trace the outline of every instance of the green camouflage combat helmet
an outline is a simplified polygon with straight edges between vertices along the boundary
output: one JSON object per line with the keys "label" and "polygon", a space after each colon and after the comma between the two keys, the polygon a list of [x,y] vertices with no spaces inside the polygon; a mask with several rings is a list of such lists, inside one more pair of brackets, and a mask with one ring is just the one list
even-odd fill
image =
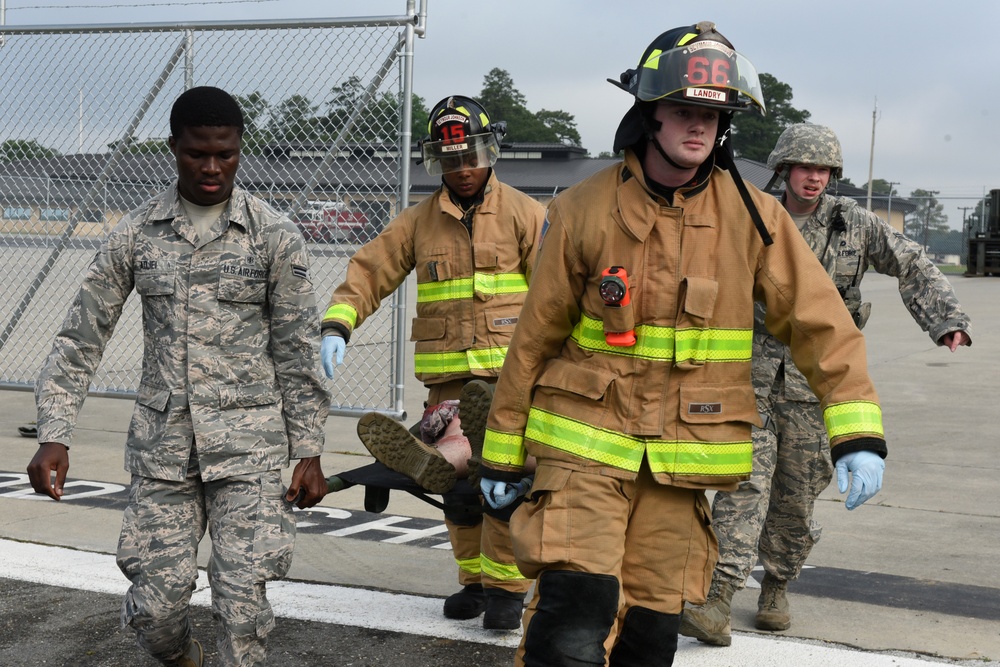
{"label": "green camouflage combat helmet", "polygon": [[842,177],[843,163],[841,145],[835,133],[828,127],[810,123],[799,123],[787,127],[778,139],[775,147],[768,157],[767,164],[768,169],[780,174],[781,178],[787,181],[789,167],[796,164],[813,165],[831,168],[831,178],[838,179]]}

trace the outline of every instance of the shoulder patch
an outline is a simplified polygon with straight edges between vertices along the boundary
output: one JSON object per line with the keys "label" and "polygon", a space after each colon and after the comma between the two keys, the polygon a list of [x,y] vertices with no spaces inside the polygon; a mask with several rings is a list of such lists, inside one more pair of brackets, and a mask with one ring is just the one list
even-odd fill
{"label": "shoulder patch", "polygon": [[294,275],[302,279],[308,279],[308,270],[306,266],[291,264],[291,270]]}

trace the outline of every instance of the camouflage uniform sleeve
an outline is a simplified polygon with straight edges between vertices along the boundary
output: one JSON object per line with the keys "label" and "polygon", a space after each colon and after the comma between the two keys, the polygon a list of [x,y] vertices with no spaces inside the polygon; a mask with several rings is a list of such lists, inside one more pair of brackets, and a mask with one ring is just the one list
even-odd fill
{"label": "camouflage uniform sleeve", "polygon": [[271,313],[270,350],[273,358],[278,387],[282,397],[282,411],[289,443],[289,454],[294,460],[322,454],[325,438],[324,426],[329,412],[329,396],[318,374],[318,350],[319,332],[316,327],[316,300],[310,273],[309,255],[301,235],[291,222],[284,220],[284,226],[272,233],[269,242],[272,260],[268,304]]}
{"label": "camouflage uniform sleeve", "polygon": [[81,287],[68,311],[61,329],[56,335],[52,349],[42,366],[35,387],[37,414],[38,443],[57,442],[70,446],[79,411],[108,342],[121,315],[126,300],[133,288],[132,246],[134,238],[129,216],[119,223],[99,249],[88,270]]}
{"label": "camouflage uniform sleeve", "polygon": [[333,292],[322,320],[322,334],[334,333],[343,336],[348,343],[352,332],[378,309],[383,299],[399,287],[415,266],[414,247],[414,232],[417,221],[413,219],[412,209],[408,209],[392,220],[380,234],[360,248],[352,257],[348,264],[346,278]]}
{"label": "camouflage uniform sleeve", "polygon": [[870,263],[878,272],[896,277],[898,281],[900,296],[916,323],[940,346],[940,338],[950,331],[961,330],[968,332],[970,320],[962,309],[952,286],[948,280],[930,260],[921,246],[893,228],[875,214],[865,211],[868,234],[867,252]]}

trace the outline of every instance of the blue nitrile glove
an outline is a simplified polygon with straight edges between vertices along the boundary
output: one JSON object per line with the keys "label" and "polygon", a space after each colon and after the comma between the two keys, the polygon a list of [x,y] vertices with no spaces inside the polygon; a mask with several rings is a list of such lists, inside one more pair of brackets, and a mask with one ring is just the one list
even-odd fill
{"label": "blue nitrile glove", "polygon": [[503,508],[514,502],[516,498],[525,494],[530,490],[533,477],[526,477],[516,483],[510,483],[482,478],[480,480],[480,487],[486,501],[493,509],[498,510]]}
{"label": "blue nitrile glove", "polygon": [[850,490],[845,505],[848,510],[852,510],[864,503],[875,495],[881,489],[883,473],[885,466],[884,460],[877,454],[863,450],[846,454],[838,460],[836,466],[839,492],[844,493],[848,491],[848,473],[851,473]]}
{"label": "blue nitrile glove", "polygon": [[333,379],[335,366],[343,363],[346,346],[344,338],[335,334],[329,334],[323,336],[321,347],[321,360],[325,373],[328,378]]}

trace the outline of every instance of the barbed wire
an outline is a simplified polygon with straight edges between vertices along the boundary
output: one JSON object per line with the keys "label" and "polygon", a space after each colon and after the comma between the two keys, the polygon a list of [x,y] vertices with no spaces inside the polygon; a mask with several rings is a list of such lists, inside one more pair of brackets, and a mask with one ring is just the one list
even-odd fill
{"label": "barbed wire", "polygon": [[6,11],[53,9],[102,9],[117,8],[142,9],[156,7],[202,5],[258,4],[279,2],[279,0],[209,0],[185,1],[169,0],[162,2],[154,2],[142,4],[133,3],[100,5],[90,4],[29,5],[21,6],[7,6]]}

